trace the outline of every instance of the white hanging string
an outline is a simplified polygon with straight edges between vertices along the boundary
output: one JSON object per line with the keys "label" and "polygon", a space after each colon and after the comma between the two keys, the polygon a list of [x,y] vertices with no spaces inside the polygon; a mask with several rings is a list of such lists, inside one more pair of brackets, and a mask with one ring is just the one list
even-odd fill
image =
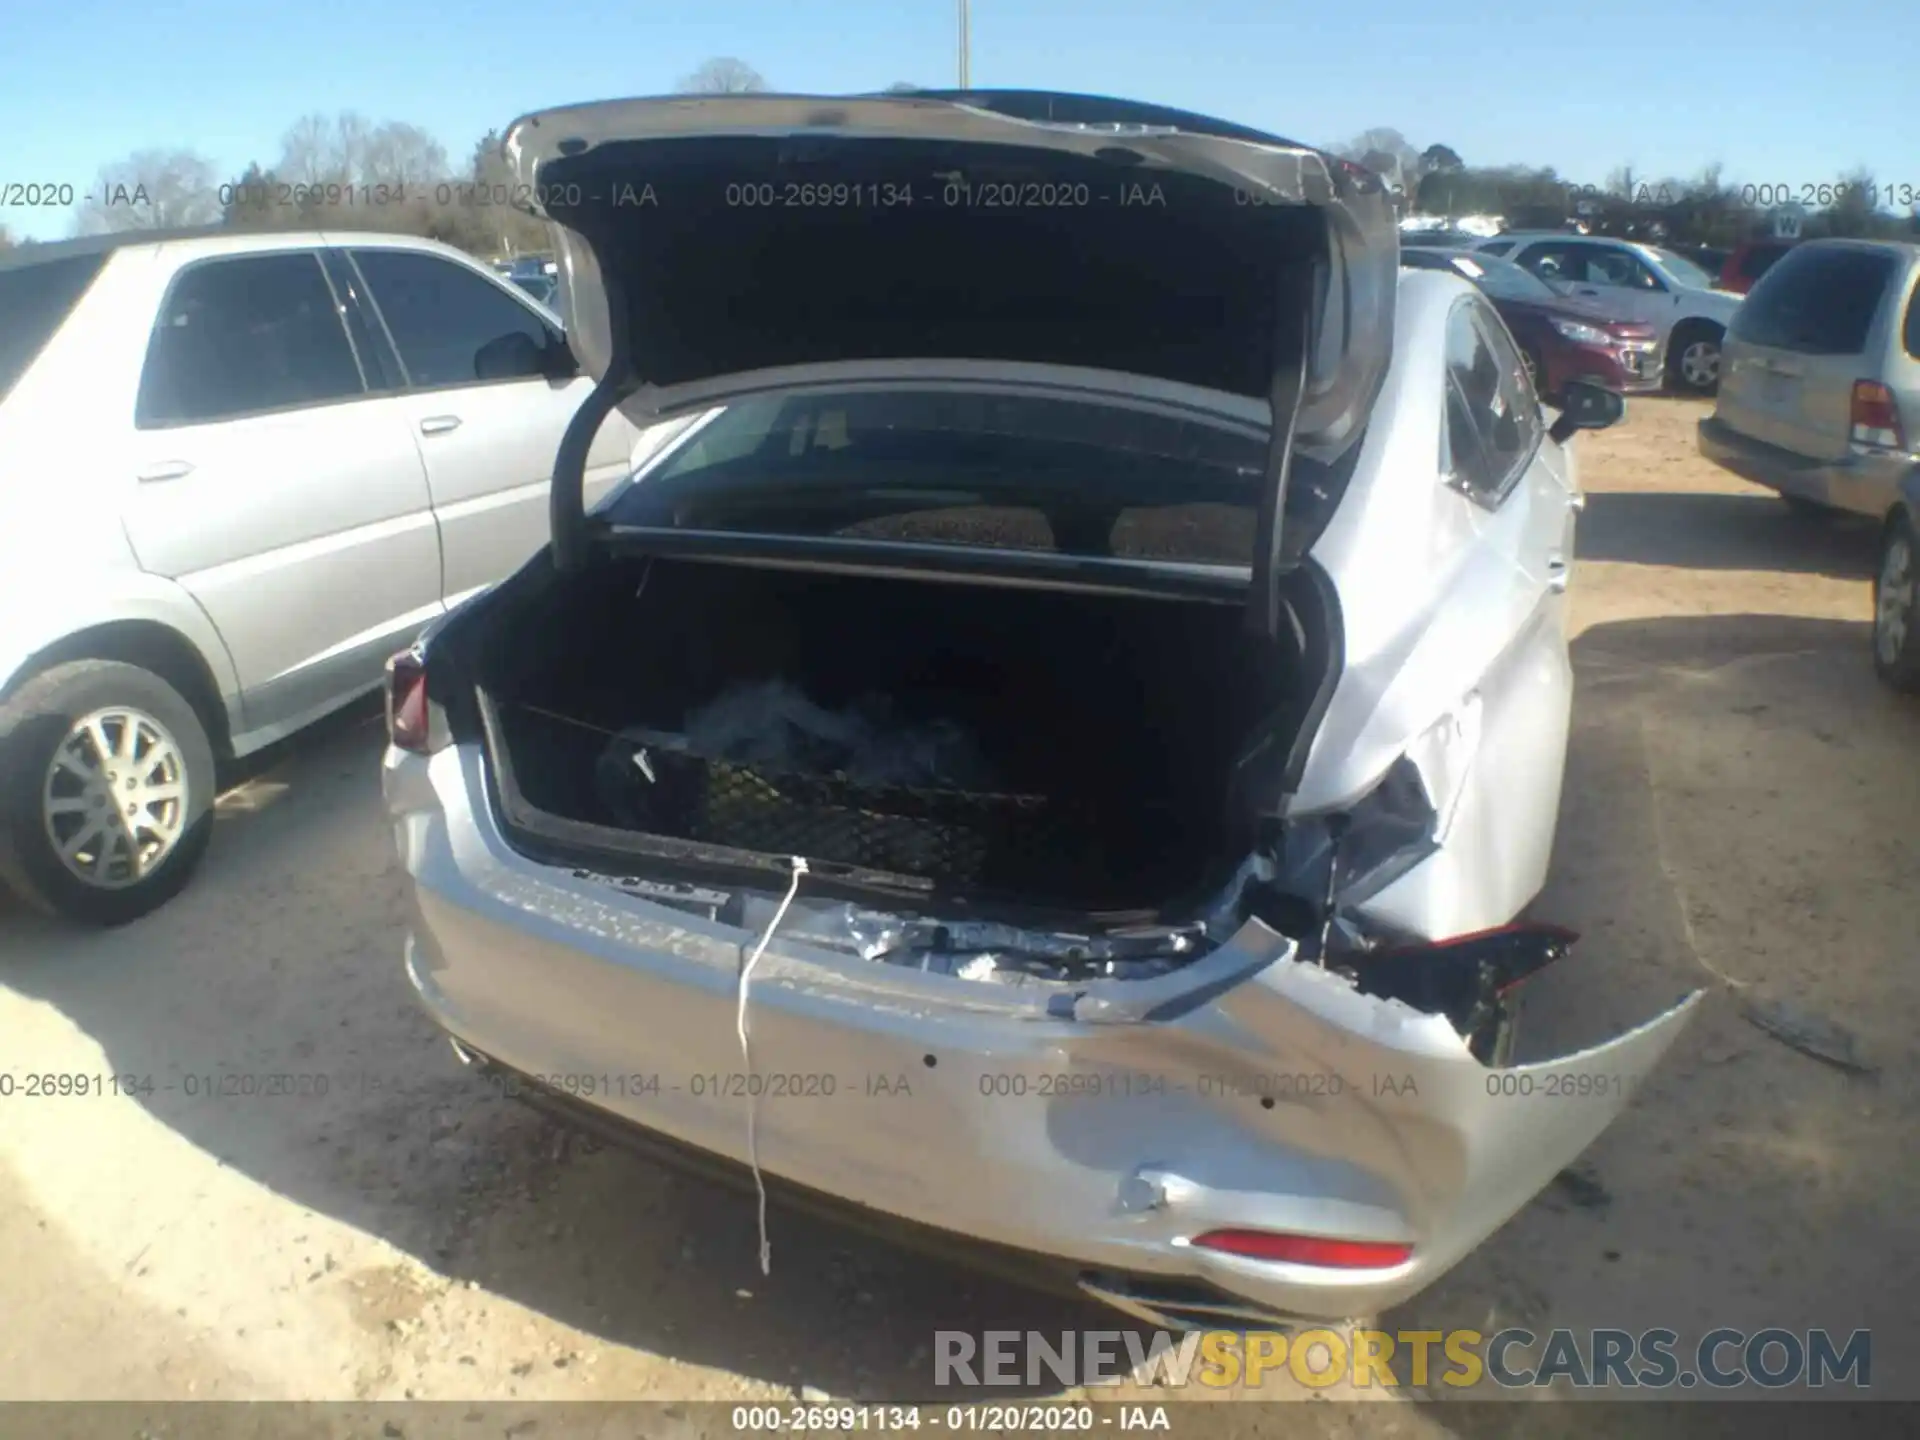
{"label": "white hanging string", "polygon": [[807,860],[795,855],[791,860],[793,872],[789,888],[766,929],[741,969],[737,990],[737,1031],[748,1088],[747,1150],[757,1195],[760,1269],[763,1276],[770,1275],[770,1245],[767,1220],[767,1195],[757,1153],[757,1127],[758,1089],[751,1054],[748,1019],[749,986],[754,969],[797,895],[802,876],[808,872]]}

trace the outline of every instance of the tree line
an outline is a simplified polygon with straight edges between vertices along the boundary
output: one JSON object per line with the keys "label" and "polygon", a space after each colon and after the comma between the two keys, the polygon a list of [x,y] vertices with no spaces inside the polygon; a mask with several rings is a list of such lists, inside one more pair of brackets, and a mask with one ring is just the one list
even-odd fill
{"label": "tree line", "polygon": [[[80,234],[211,225],[248,229],[371,228],[430,236],[486,258],[542,250],[550,244],[545,223],[508,203],[515,190],[495,131],[487,132],[455,163],[438,140],[417,126],[397,120],[378,122],[351,113],[305,115],[285,133],[277,156],[223,180],[213,162],[190,148],[142,150],[102,169],[75,216]],[[1577,220],[1592,231],[1679,244],[1728,246],[1767,225],[1770,212],[1784,202],[1806,210],[1802,233],[1865,236],[1920,235],[1920,195],[1897,194],[1861,169],[1793,187],[1731,183],[1715,163],[1689,179],[1645,176],[1624,165],[1599,183],[1573,181],[1550,167],[1470,165],[1446,143],[1416,147],[1399,131],[1381,126],[1326,149],[1382,175],[1403,212],[1450,220],[1473,215],[1501,215],[1510,227],[1554,227]],[[680,80],[680,93],[741,93],[767,89],[763,76],[737,57],[714,57]],[[897,81],[887,89],[906,93],[921,87]],[[0,226],[0,250],[14,243]]]}
{"label": "tree line", "polygon": [[1553,167],[1469,166],[1451,146],[1437,143],[1418,149],[1397,130],[1378,128],[1327,149],[1382,175],[1404,214],[1451,221],[1470,216],[1500,216],[1510,228],[1556,228],[1575,220],[1591,232],[1677,244],[1728,247],[1770,227],[1773,212],[1788,205],[1803,211],[1803,235],[1898,238],[1920,236],[1920,193],[1909,187],[1880,185],[1864,167],[1820,179],[1793,178],[1789,183],[1734,183],[1715,162],[1689,178],[1647,175],[1623,164],[1598,183],[1561,176]]}

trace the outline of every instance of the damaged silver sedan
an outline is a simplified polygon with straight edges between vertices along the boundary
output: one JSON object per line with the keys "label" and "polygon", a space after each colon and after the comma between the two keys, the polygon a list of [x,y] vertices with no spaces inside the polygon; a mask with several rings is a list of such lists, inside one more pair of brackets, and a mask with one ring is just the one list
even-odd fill
{"label": "damaged silver sedan", "polygon": [[[506,152],[558,228],[572,341],[598,384],[556,458],[552,545],[517,575],[456,611],[390,668],[386,795],[415,899],[406,973],[461,1055],[580,1121],[758,1187],[763,1267],[779,1250],[775,1193],[1066,1281],[1155,1324],[1236,1325],[1372,1314],[1428,1286],[1526,1202],[1613,1120],[1682,1027],[1691,999],[1607,1045],[1545,1065],[1512,1066],[1518,988],[1575,938],[1520,917],[1544,884],[1556,821],[1572,692],[1563,611],[1578,490],[1570,439],[1619,418],[1618,397],[1576,386],[1551,423],[1496,312],[1455,276],[1399,269],[1392,204],[1367,172],[1293,143],[1178,111],[1064,94],[926,93],[843,99],[748,95],[575,106],[518,121]],[[580,461],[615,407],[637,424],[681,426],[632,479],[586,513]]]}

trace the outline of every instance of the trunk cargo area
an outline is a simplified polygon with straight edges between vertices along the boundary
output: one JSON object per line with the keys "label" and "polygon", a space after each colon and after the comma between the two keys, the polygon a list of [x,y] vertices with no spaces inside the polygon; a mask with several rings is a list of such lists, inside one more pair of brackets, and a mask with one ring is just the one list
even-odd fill
{"label": "trunk cargo area", "polygon": [[680,559],[617,559],[504,596],[473,641],[474,667],[519,805],[560,819],[764,856],[803,856],[822,877],[841,867],[881,873],[935,896],[1089,912],[1165,910],[1204,895],[1244,857],[1248,836],[1233,832],[1229,777],[1247,743],[1315,682],[1295,655],[1247,638],[1239,604],[786,570]]}

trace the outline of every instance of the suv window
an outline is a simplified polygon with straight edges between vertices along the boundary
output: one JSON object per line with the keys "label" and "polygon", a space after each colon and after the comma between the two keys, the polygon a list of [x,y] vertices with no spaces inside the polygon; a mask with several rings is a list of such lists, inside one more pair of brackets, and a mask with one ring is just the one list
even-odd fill
{"label": "suv window", "polygon": [[1474,247],[1478,251],[1497,256],[1505,256],[1514,243],[1510,241],[1494,241]]}
{"label": "suv window", "polygon": [[1570,247],[1574,252],[1576,265],[1583,262],[1586,283],[1615,286],[1630,289],[1653,290],[1661,288],[1659,280],[1648,266],[1636,256],[1623,249],[1596,245],[1578,245]]}
{"label": "suv window", "polygon": [[0,269],[0,401],[6,396],[58,330],[104,266],[105,252]]}
{"label": "suv window", "polygon": [[[491,282],[453,262],[434,255],[408,251],[371,249],[352,252],[414,388],[436,388],[542,376],[541,354],[561,339],[531,310]],[[505,367],[490,355],[483,366],[480,351],[514,333],[526,336],[534,346]]]}
{"label": "suv window", "polygon": [[1734,314],[1729,334],[1749,343],[1814,355],[1849,355],[1864,352],[1872,321],[1894,269],[1894,257],[1886,251],[1840,246],[1806,245],[1792,248],[1758,282]]}
{"label": "suv window", "polygon": [[1528,246],[1514,257],[1527,268],[1544,279],[1568,282],[1584,279],[1585,271],[1573,245],[1566,242],[1546,242]]}
{"label": "suv window", "polygon": [[1908,356],[1920,359],[1920,286],[1916,288],[1908,303],[1903,324],[1903,347]]}
{"label": "suv window", "polygon": [[338,401],[364,394],[366,385],[341,320],[338,304],[313,251],[228,258],[197,263],[180,272],[163,302],[149,345],[136,406],[136,425],[141,428],[200,423],[273,410]]}
{"label": "suv window", "polygon": [[1488,508],[1497,508],[1514,486],[1536,453],[1545,428],[1537,398],[1527,380],[1524,364],[1502,322],[1482,301],[1470,300],[1457,305],[1449,318],[1446,340],[1447,413],[1443,467],[1451,483]]}

